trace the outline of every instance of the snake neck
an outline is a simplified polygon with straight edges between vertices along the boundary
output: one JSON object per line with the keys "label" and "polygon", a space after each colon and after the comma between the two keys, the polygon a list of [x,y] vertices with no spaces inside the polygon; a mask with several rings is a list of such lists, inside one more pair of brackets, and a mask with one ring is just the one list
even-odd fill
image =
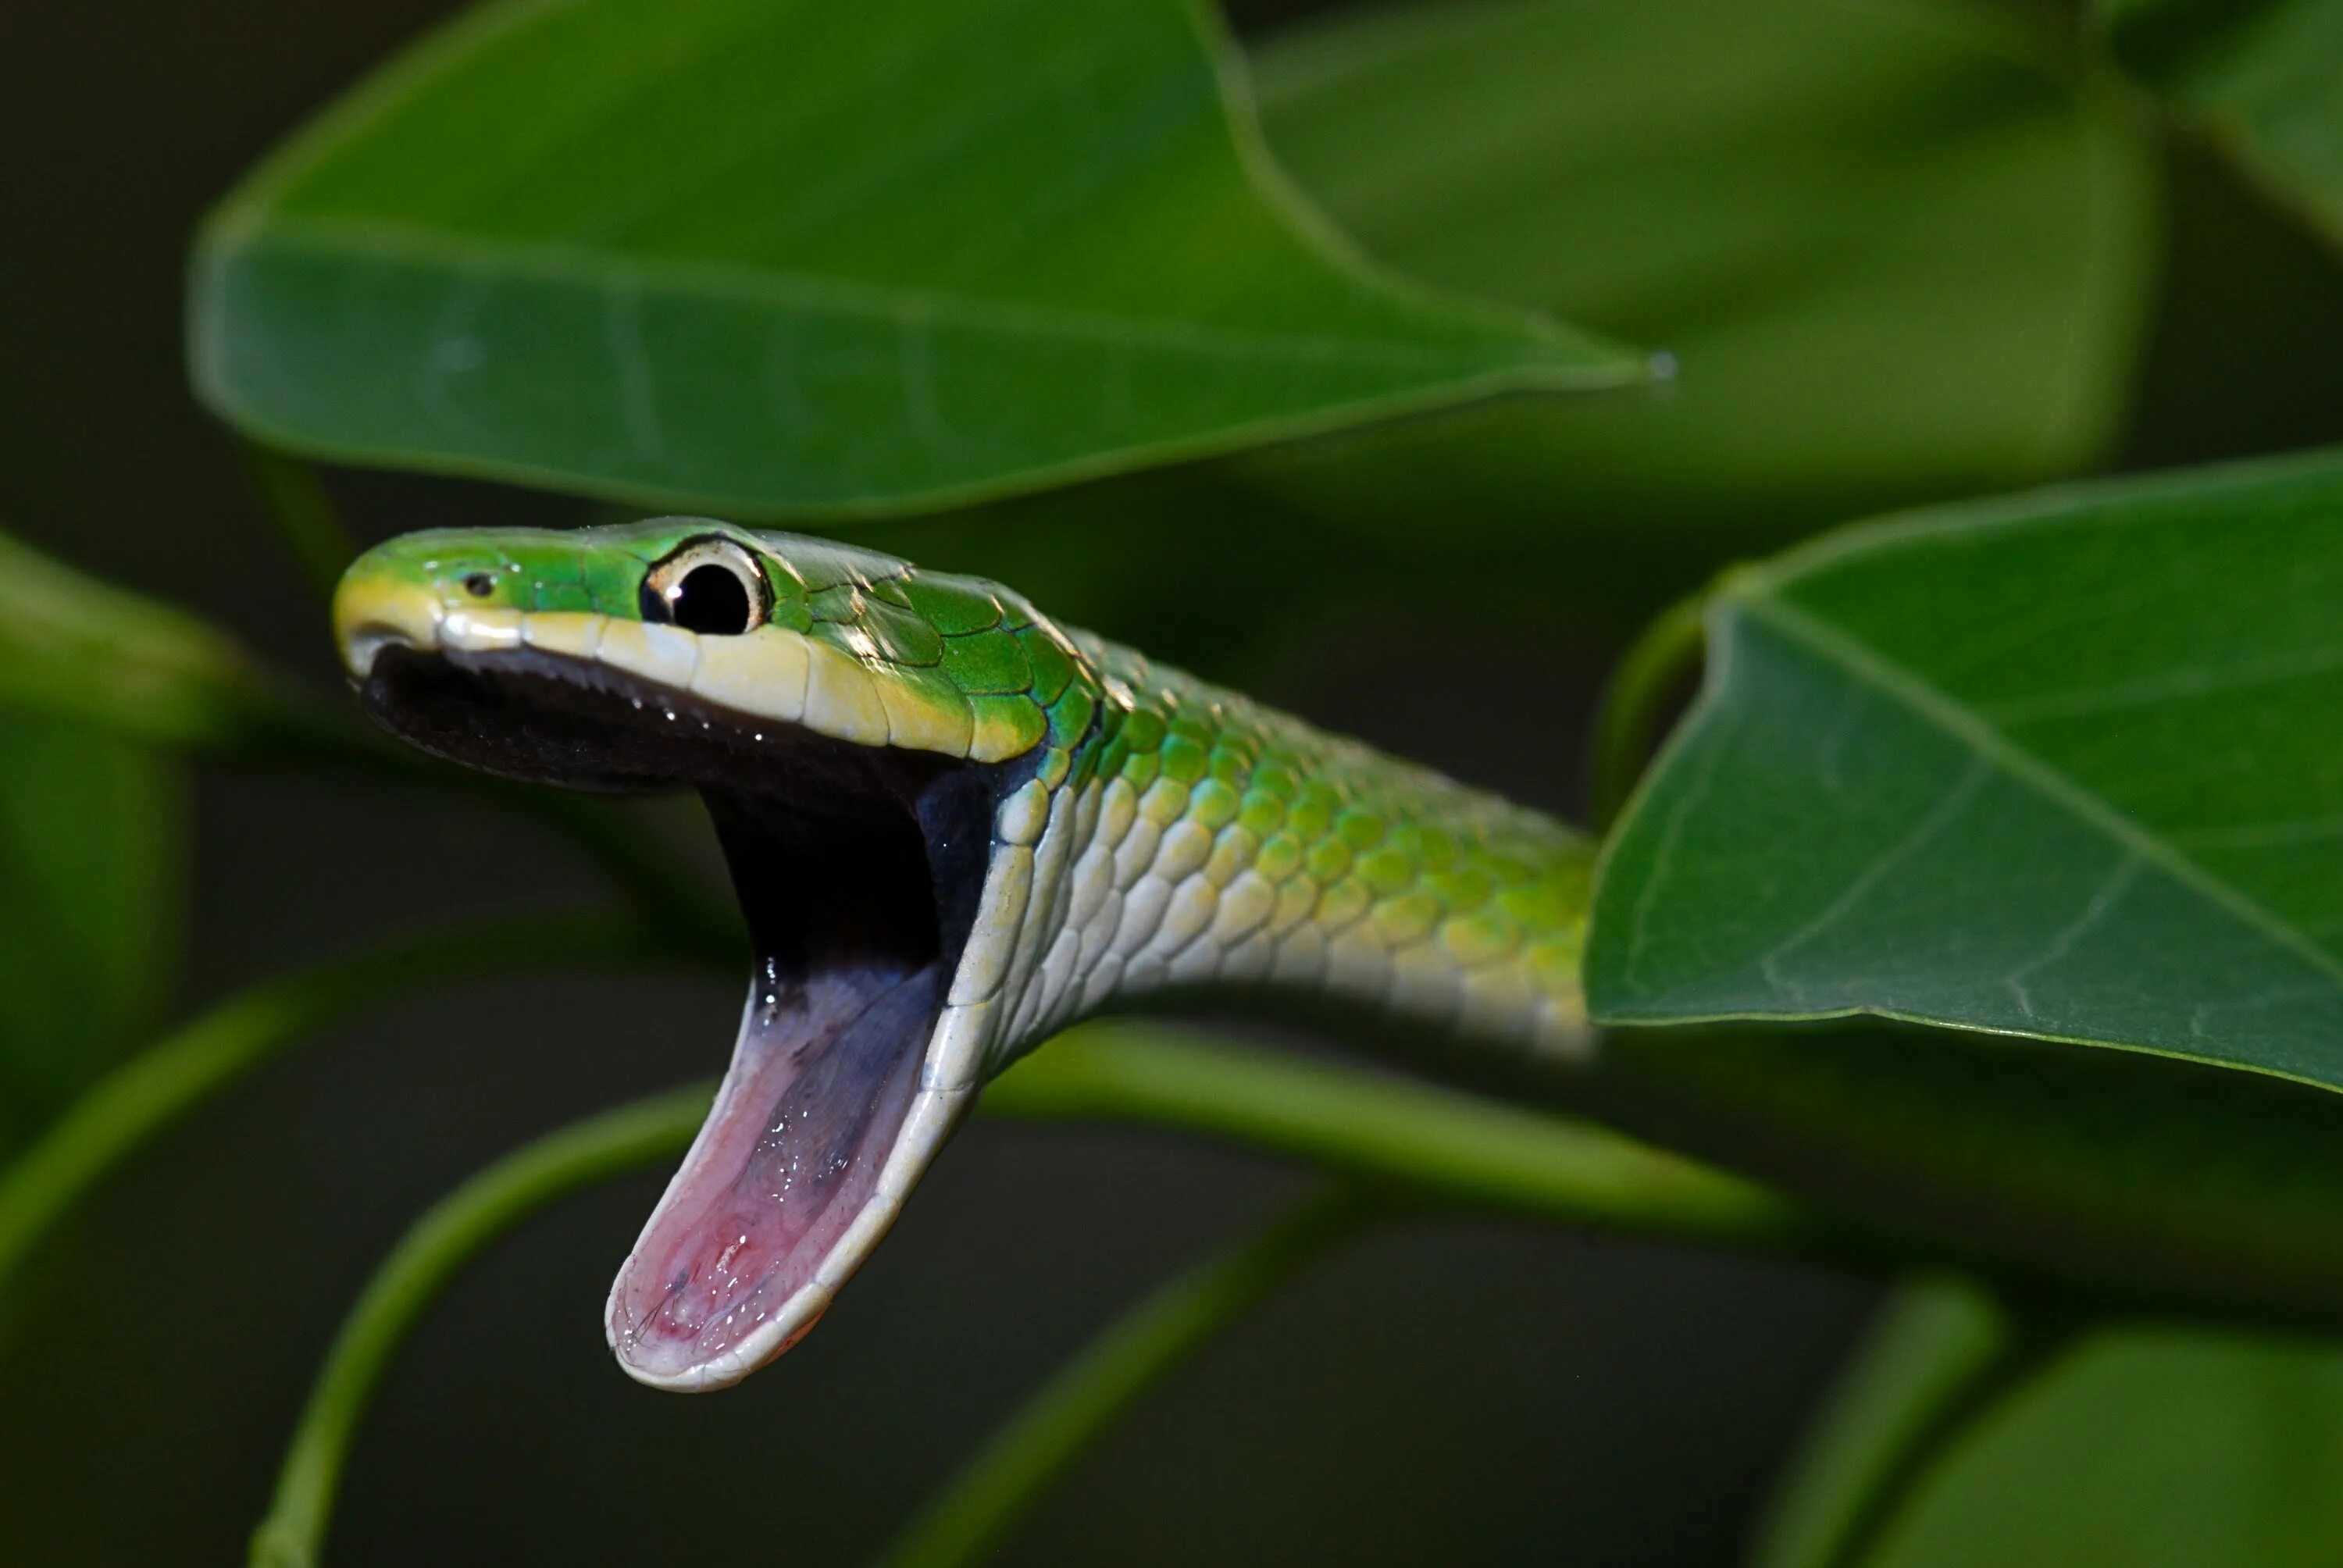
{"label": "snake neck", "polygon": [[976,930],[950,995],[944,1023],[970,1077],[989,1076],[1050,1035],[1090,1014],[1175,993],[1263,990],[1373,1010],[1468,1048],[1567,1058],[1584,1054],[1587,1037],[1579,971],[1592,855],[1584,838],[1556,820],[1342,739],[1106,641],[1074,633],[1100,691],[1096,721],[1071,744],[1041,748],[1031,773],[1001,799]]}

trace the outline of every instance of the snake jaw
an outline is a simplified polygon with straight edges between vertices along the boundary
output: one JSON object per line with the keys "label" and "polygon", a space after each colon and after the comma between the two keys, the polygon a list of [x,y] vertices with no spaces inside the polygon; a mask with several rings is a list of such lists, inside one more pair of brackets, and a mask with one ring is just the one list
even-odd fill
{"label": "snake jaw", "polygon": [[[973,930],[966,889],[984,869],[965,860],[965,846],[990,841],[973,824],[992,801],[982,779],[947,770],[926,779],[902,828],[921,824],[916,841],[867,825],[850,859],[830,834],[802,835],[794,804],[714,789],[705,792],[759,957],[729,1069],[708,1119],[617,1277],[605,1312],[608,1341],[628,1375],[661,1389],[691,1392],[729,1386],[784,1352],[808,1331],[886,1232],[973,1098],[976,1083],[954,1070],[946,996],[970,944],[990,939]],[[840,891],[809,903],[806,881]]]}
{"label": "snake jaw", "polygon": [[846,1280],[860,1267],[899,1216],[910,1192],[956,1127],[972,1092],[922,1090],[913,1095],[871,1190],[853,1205],[851,1221],[826,1241],[812,1272],[793,1278],[786,1289],[759,1291],[758,1280],[738,1287],[719,1304],[720,1329],[738,1327],[739,1336],[710,1349],[704,1331],[671,1333],[674,1276],[646,1272],[663,1261],[653,1248],[669,1203],[683,1188],[702,1146],[696,1143],[615,1281],[606,1308],[606,1336],[622,1369],[639,1382],[670,1392],[710,1392],[730,1386],[795,1346],[820,1320]]}
{"label": "snake jaw", "polygon": [[966,1019],[947,1001],[963,961],[1002,938],[976,920],[990,866],[991,815],[1017,769],[861,743],[727,709],[609,664],[549,651],[510,633],[495,612],[434,605],[422,594],[346,592],[337,617],[347,662],[377,719],[420,748],[472,766],[538,781],[617,790],[697,788],[708,801],[759,959],[730,1065],[712,1111],[617,1276],[605,1311],[608,1342],[628,1375],[662,1390],[709,1391],[736,1382],[795,1343],[875,1247],[975,1096],[977,1061]]}
{"label": "snake jaw", "polygon": [[902,1049],[901,1033],[932,1019],[941,979],[935,967],[858,986],[854,977],[823,976],[815,989],[833,993],[811,1010],[838,1026],[822,1038],[775,1029],[774,990],[765,985],[751,992],[733,1063],[713,1109],[613,1284],[606,1311],[608,1342],[627,1373],[648,1385],[685,1392],[727,1387],[782,1352],[808,1331],[898,1216],[911,1189],[952,1131],[968,1093],[920,1088],[927,1052]]}

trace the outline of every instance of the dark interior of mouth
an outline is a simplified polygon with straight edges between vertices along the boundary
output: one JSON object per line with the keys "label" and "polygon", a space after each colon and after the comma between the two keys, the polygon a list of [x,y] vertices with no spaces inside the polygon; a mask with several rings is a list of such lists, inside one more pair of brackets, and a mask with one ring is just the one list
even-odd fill
{"label": "dark interior of mouth", "polygon": [[575,787],[626,790],[697,789],[708,804],[753,942],[756,966],[730,1066],[707,1122],[628,1261],[610,1298],[613,1347],[632,1370],[654,1381],[682,1382],[754,1342],[867,1205],[918,1087],[924,1050],[974,917],[998,783],[990,769],[934,757],[855,745],[730,714],[600,668],[528,652],[440,658],[393,648],[381,653],[361,695],[382,723],[427,750],[497,773]]}

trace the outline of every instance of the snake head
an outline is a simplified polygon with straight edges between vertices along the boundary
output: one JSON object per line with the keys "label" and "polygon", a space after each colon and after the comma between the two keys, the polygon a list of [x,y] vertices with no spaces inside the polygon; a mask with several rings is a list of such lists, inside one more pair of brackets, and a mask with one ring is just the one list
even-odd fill
{"label": "snake head", "polygon": [[755,970],[729,1070],[707,1121],[616,1280],[606,1317],[612,1349],[631,1376],[660,1387],[699,1390],[734,1382],[796,1342],[876,1244],[987,1077],[1031,1032],[1012,1028],[1002,984],[1031,942],[1034,852],[1074,753],[1114,697],[1081,645],[996,584],[930,574],[883,555],[697,518],[568,532],[512,529],[413,534],[370,551],[349,568],[334,602],[336,633],[349,676],[376,719],[427,751],[509,777],[605,791],[696,790],[708,803],[756,949]]}

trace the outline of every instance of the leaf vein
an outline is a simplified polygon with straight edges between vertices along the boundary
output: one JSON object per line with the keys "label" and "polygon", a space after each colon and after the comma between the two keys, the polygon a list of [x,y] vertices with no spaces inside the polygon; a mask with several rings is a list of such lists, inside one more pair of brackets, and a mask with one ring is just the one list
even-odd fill
{"label": "leaf vein", "polygon": [[2302,650],[2289,655],[2224,667],[2185,667],[2100,688],[2053,691],[2021,700],[1976,705],[1981,718],[1998,724],[2021,723],[2046,718],[2081,717],[2165,700],[2234,691],[2288,679],[2343,669],[2343,646]]}
{"label": "leaf vein", "polygon": [[2038,1018],[2027,980],[2064,961],[2082,938],[2099,926],[2137,880],[2144,863],[2134,854],[2124,854],[2075,919],[2055,934],[2040,954],[2012,970],[2005,978],[2005,984],[2028,1020]]}
{"label": "leaf vein", "polygon": [[2223,879],[2118,811],[1916,673],[1887,659],[1866,644],[1776,597],[1739,597],[1742,611],[1832,662],[1976,753],[1978,758],[2258,932],[2316,970],[2331,985],[2343,985],[2343,962]]}
{"label": "leaf vein", "polygon": [[1837,923],[1889,875],[1943,831],[1974,798],[1989,774],[1983,759],[1973,756],[1960,776],[1896,843],[1870,861],[1827,905],[1760,959],[1760,967],[1771,985],[1794,997],[1803,995],[1804,984],[1785,978],[1778,967],[1784,959]]}

